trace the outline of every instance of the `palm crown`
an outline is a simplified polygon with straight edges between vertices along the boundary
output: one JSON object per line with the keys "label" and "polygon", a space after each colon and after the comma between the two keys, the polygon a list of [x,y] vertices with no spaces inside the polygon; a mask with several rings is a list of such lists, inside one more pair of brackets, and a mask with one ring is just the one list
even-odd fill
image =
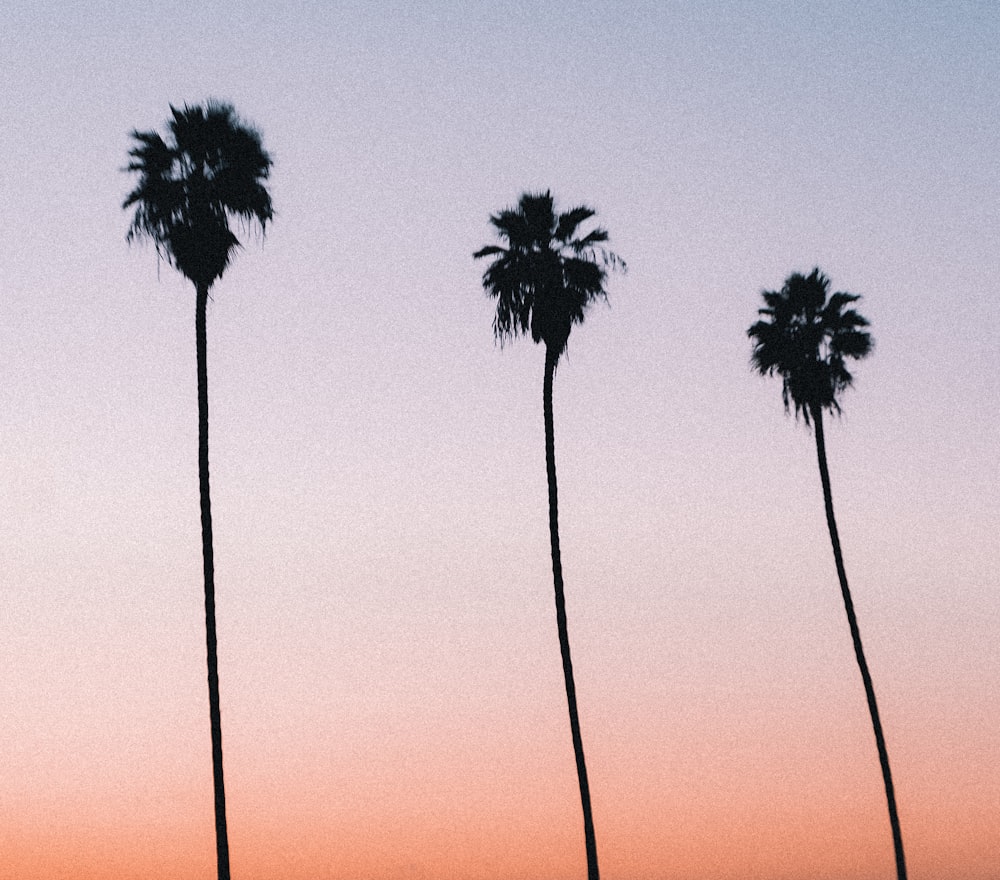
{"label": "palm crown", "polygon": [[762,292],[766,307],[757,310],[766,319],[759,320],[749,328],[748,335],[753,341],[752,366],[763,375],[781,374],[783,382],[783,400],[787,411],[793,404],[796,416],[801,411],[808,425],[811,409],[839,412],[838,394],[853,384],[853,377],[846,367],[846,360],[865,358],[873,348],[872,336],[865,329],[869,322],[854,309],[846,307],[860,299],[858,295],[837,291],[828,297],[829,279],[816,268],[807,276],[795,272],[787,278],[781,290]]}
{"label": "palm crown", "polygon": [[606,298],[605,282],[608,268],[626,268],[623,260],[600,245],[608,241],[608,232],[599,226],[581,237],[576,237],[579,226],[596,214],[593,209],[582,205],[557,216],[551,192],[540,194],[523,193],[516,208],[508,208],[489,218],[503,244],[487,246],[474,253],[474,258],[495,257],[482,276],[485,291],[498,301],[493,330],[500,341],[530,332],[534,342],[543,341],[558,359],[565,349],[572,325],[583,321],[586,309],[597,298]]}
{"label": "palm crown", "polygon": [[196,285],[208,287],[222,275],[240,242],[229,225],[230,217],[259,224],[262,232],[273,216],[271,198],[264,184],[273,161],[263,147],[259,133],[240,121],[231,105],[210,101],[205,106],[186,106],[181,110],[171,106],[172,119],[168,121],[170,140],[166,141],[156,132],[131,132],[135,142],[126,171],[139,173],[139,182],[123,203],[123,208],[136,206],[127,239],[149,237],[155,242],[158,252]]}

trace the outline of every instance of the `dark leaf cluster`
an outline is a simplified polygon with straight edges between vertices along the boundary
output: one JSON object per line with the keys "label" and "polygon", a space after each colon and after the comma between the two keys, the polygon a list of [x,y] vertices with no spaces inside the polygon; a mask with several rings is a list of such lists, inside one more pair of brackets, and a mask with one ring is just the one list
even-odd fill
{"label": "dark leaf cluster", "polygon": [[474,253],[474,258],[493,257],[483,276],[484,290],[497,301],[494,322],[494,333],[500,342],[529,332],[535,342],[544,342],[557,358],[565,351],[572,326],[583,321],[586,310],[595,300],[608,298],[605,287],[608,269],[626,269],[624,261],[603,246],[608,240],[608,233],[600,226],[577,238],[579,227],[596,214],[593,209],[582,205],[557,215],[551,193],[524,193],[516,208],[508,208],[489,218],[502,244],[486,246]]}
{"label": "dark leaf cluster", "polygon": [[840,292],[829,294],[829,279],[816,267],[807,277],[797,272],[789,276],[780,291],[763,291],[765,306],[757,311],[763,317],[749,328],[748,335],[753,341],[752,366],[763,375],[781,375],[783,383],[782,393],[786,411],[793,407],[797,418],[800,411],[808,425],[813,413],[824,409],[839,414],[838,394],[852,385],[853,378],[846,365],[847,359],[862,359],[872,351],[874,341],[866,329],[868,321],[854,309],[847,307],[861,299],[858,295]]}
{"label": "dark leaf cluster", "polygon": [[231,105],[210,100],[206,106],[171,107],[167,140],[156,132],[132,131],[134,145],[129,154],[132,159],[125,170],[139,175],[138,183],[122,204],[124,208],[135,207],[127,239],[150,238],[164,257],[196,285],[208,287],[222,275],[240,242],[229,225],[232,219],[258,224],[263,232],[274,213],[266,184],[273,161],[262,145],[260,133],[240,121]]}

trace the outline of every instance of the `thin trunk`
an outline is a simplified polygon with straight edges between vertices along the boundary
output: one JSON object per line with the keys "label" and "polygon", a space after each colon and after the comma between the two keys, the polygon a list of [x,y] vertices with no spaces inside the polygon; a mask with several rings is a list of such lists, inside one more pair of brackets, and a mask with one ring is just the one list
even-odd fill
{"label": "thin trunk", "polygon": [[558,355],[546,345],[546,355],[543,394],[551,550],[558,632],[576,764],[583,814],[588,873],[588,880],[599,880],[596,841],[576,696],[568,633],[558,529],[557,487],[554,448],[554,430],[552,396],[554,373]]}
{"label": "thin trunk", "polygon": [[827,465],[822,416],[822,408],[813,406],[811,410],[814,421],[818,460],[823,490],[826,514],[837,570],[857,661],[863,681],[877,746],[886,795],[893,838],[897,876],[897,880],[907,880],[902,839],[886,744],[876,702],[874,689],[863,650],[860,634],[845,570],[833,507],[830,479]]}
{"label": "thin trunk", "polygon": [[214,792],[218,880],[230,880],[229,851],[226,819],[217,646],[215,603],[213,546],[209,480],[206,309],[209,289],[207,285],[197,285],[196,332],[199,430],[199,479],[204,577],[207,657]]}

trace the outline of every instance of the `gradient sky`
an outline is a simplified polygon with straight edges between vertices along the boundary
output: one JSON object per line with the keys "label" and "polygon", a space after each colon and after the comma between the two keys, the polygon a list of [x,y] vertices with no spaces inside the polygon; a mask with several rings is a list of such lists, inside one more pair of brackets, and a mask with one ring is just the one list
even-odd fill
{"label": "gradient sky", "polygon": [[541,398],[543,351],[524,339],[500,350],[472,251],[493,240],[487,218],[526,190],[551,188],[561,207],[590,203],[630,267],[574,334],[555,384],[556,446],[569,621],[602,868],[606,880],[867,880],[893,877],[891,840],[873,737],[833,567],[811,432],[783,413],[779,382],[751,374],[746,334],[764,289],[819,264],[838,289],[859,293],[877,341],[827,438],[845,557],[885,726],[912,880],[996,880],[1000,875],[1000,650],[1000,416],[1000,164],[1000,10],[995,3],[353,2],[8,2],[0,11],[0,206],[0,768],[0,880],[193,880],[214,875],[214,849],[197,486],[194,290],[147,247],[126,245],[129,130],[162,128],[170,105],[222,97],[259,128],[275,160],[272,188],[277,217],[265,241],[250,239],[209,304],[209,381],[223,724],[232,865],[237,880],[560,880],[584,876],[582,828],[551,596]]}

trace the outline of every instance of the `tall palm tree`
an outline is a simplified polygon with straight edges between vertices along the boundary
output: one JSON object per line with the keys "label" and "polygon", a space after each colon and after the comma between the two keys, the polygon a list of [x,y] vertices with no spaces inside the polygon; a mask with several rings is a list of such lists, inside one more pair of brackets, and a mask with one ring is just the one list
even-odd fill
{"label": "tall palm tree", "polygon": [[257,131],[240,121],[231,105],[210,101],[204,106],[186,106],[180,110],[171,106],[167,141],[154,131],[131,133],[134,143],[126,171],[138,173],[138,183],[122,204],[124,209],[135,207],[127,239],[148,238],[154,242],[158,253],[194,284],[196,291],[196,334],[199,432],[199,474],[207,653],[218,874],[219,880],[229,880],[230,874],[224,788],[216,626],[212,525],[209,482],[206,306],[211,285],[222,276],[240,242],[229,226],[233,220],[259,224],[262,234],[273,215],[271,198],[265,185],[272,163]]}
{"label": "tall palm tree", "polygon": [[866,319],[850,306],[861,298],[857,295],[841,292],[829,293],[829,279],[816,268],[807,276],[795,272],[787,278],[781,291],[763,291],[765,306],[757,311],[763,317],[749,328],[748,335],[753,341],[752,365],[762,375],[780,374],[783,384],[782,393],[786,411],[794,406],[796,419],[801,412],[807,425],[814,424],[818,460],[828,526],[839,580],[857,662],[862,677],[873,727],[884,782],[893,839],[898,880],[906,880],[906,871],[902,840],[886,744],[844,565],[834,513],[823,429],[823,409],[839,414],[838,395],[853,384],[853,378],[846,365],[846,359],[862,359],[872,351],[873,344]]}
{"label": "tall palm tree", "polygon": [[508,208],[489,218],[502,244],[486,246],[474,253],[474,258],[493,257],[483,276],[484,290],[497,301],[493,329],[499,342],[530,332],[532,339],[545,345],[543,397],[551,552],[558,634],[583,814],[589,880],[599,880],[595,834],[570,652],[559,541],[552,394],[554,375],[560,356],[565,352],[572,325],[583,321],[586,310],[597,299],[607,299],[605,284],[608,269],[625,269],[624,261],[603,247],[609,236],[602,227],[577,238],[578,228],[596,213],[585,205],[557,215],[550,192],[542,194],[522,194],[517,208]]}

